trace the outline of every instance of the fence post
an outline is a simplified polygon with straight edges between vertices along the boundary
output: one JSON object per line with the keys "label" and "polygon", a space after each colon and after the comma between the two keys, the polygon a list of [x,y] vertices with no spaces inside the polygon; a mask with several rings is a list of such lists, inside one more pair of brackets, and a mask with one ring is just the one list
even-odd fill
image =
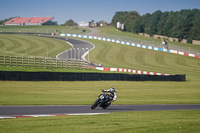
{"label": "fence post", "polygon": [[18,68],[18,55],[16,58],[16,64]]}
{"label": "fence post", "polygon": [[47,59],[45,57],[45,68],[47,68]]}
{"label": "fence post", "polygon": [[36,59],[34,56],[34,69],[36,65],[36,63],[35,65]]}
{"label": "fence post", "polygon": [[72,57],[70,62],[71,66],[71,70],[73,68],[74,64],[73,65],[73,61]]}
{"label": "fence post", "polygon": [[66,68],[68,68],[68,60],[66,58]]}
{"label": "fence post", "polygon": [[58,59],[56,59],[56,67],[57,69],[57,65],[58,61],[57,63]]}
{"label": "fence post", "polygon": [[41,57],[40,60],[40,69],[42,67],[41,64]]}
{"label": "fence post", "polygon": [[53,59],[51,57],[51,70],[53,67]]}
{"label": "fence post", "polygon": [[12,57],[10,55],[10,66],[12,66]]}
{"label": "fence post", "polygon": [[24,57],[22,57],[22,65],[24,68]]}
{"label": "fence post", "polygon": [[28,66],[30,69],[30,57],[28,57]]}
{"label": "fence post", "polygon": [[4,54],[4,65],[5,67],[6,65],[6,59],[5,58],[6,58]]}
{"label": "fence post", "polygon": [[62,70],[63,68],[63,59],[61,60],[62,62]]}
{"label": "fence post", "polygon": [[65,67],[67,70],[68,66],[68,62],[66,58],[66,62]]}

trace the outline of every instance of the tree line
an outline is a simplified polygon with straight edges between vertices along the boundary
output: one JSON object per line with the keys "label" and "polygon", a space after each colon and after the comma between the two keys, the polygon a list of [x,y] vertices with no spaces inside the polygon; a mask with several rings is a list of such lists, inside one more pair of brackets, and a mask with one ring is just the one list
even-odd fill
{"label": "tree line", "polygon": [[[9,17],[11,18],[7,18],[3,20],[0,20],[0,25],[2,25],[6,22],[16,17]],[[17,17],[18,17],[18,16],[17,15]]]}
{"label": "tree line", "polygon": [[162,11],[158,10],[151,14],[150,13],[146,13],[146,14],[141,16],[137,11],[122,11],[116,12],[112,19],[111,25],[116,26],[117,22],[124,23],[125,27],[125,29],[123,30],[133,33],[145,33],[150,35],[151,36],[156,35],[154,34],[170,37],[174,37],[179,39],[180,42],[183,39],[187,39],[187,42],[190,43],[194,40],[200,40],[200,10],[198,9],[184,9],[180,11],[160,12]]}

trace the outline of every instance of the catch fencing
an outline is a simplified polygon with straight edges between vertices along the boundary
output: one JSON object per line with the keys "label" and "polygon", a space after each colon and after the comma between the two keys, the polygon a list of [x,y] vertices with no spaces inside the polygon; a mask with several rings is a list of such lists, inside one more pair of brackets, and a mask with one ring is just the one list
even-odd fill
{"label": "catch fencing", "polygon": [[29,57],[22,57],[4,56],[0,56],[0,65],[7,66],[23,67],[26,68],[50,68],[48,69],[56,68],[60,68],[64,69],[71,68],[80,69],[78,68],[84,69],[88,69],[88,62],[84,61],[85,60],[73,59],[65,59],[47,58]]}

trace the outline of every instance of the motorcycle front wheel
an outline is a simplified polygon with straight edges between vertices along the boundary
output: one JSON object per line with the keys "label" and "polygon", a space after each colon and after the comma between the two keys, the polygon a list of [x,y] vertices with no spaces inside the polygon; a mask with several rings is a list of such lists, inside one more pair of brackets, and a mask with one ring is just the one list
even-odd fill
{"label": "motorcycle front wheel", "polygon": [[99,99],[98,99],[92,104],[91,109],[95,109],[99,104],[98,100],[99,102]]}

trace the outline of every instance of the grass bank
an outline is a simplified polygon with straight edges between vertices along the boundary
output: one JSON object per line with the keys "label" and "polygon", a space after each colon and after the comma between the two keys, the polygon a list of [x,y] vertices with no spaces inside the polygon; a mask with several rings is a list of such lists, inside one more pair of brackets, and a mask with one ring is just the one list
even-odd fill
{"label": "grass bank", "polygon": [[[58,54],[68,49],[72,47],[64,41],[56,39],[51,38],[47,38],[35,36],[21,35],[20,35],[1,34],[0,35],[0,55],[15,56],[34,57],[50,57],[55,58],[57,54]],[[48,54],[47,52],[48,49]]]}
{"label": "grass bank", "polygon": [[[113,27],[109,26],[107,27],[98,27],[98,28],[100,31],[100,36],[103,36],[109,38],[113,38],[126,41],[135,42],[141,44],[154,44],[156,46],[164,46],[162,45],[161,44],[162,40],[160,39],[150,38],[131,33],[127,32],[121,31]],[[168,41],[169,47],[173,49],[183,50],[187,52],[191,52],[200,53],[200,45],[191,44],[187,43],[176,42],[172,42]]]}

